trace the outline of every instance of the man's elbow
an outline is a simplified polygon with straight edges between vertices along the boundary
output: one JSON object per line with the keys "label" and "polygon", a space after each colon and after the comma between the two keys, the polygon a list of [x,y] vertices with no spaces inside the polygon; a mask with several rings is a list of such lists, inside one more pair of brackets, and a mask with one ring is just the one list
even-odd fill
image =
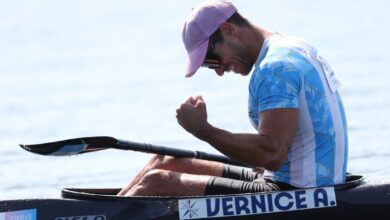
{"label": "man's elbow", "polygon": [[268,170],[273,171],[278,171],[282,165],[284,163],[278,160],[275,160],[273,161],[268,162],[268,164],[264,167]]}
{"label": "man's elbow", "polygon": [[274,171],[278,171],[283,164],[285,163],[287,155],[287,151],[285,147],[279,147],[278,150],[269,154],[265,162],[264,166],[267,170]]}

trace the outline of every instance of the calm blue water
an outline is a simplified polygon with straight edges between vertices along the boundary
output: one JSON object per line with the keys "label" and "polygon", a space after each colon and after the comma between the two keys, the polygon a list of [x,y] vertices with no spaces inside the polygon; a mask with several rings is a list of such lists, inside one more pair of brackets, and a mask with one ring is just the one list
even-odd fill
{"label": "calm blue water", "polygon": [[[228,74],[221,78],[204,69],[191,79],[184,78],[184,69],[187,56],[181,41],[181,31],[184,19],[191,8],[201,1],[195,0],[147,1],[52,1],[48,0],[20,1],[0,0],[0,199],[12,198],[57,196],[61,187],[120,187],[133,177],[150,156],[142,153],[109,150],[72,157],[45,157],[31,154],[20,149],[18,145],[44,142],[84,136],[107,135],[119,138],[180,148],[217,152],[184,131],[176,122],[175,109],[190,95],[203,95],[207,103],[210,123],[235,132],[254,132],[247,118],[247,78]],[[349,120],[350,152],[349,171],[362,174],[374,179],[390,179],[390,104],[389,51],[390,27],[389,2],[384,0],[356,1],[317,0],[263,1],[235,0],[235,4],[244,15],[258,24],[283,34],[303,37],[315,45],[325,55],[343,84],[341,91]]]}

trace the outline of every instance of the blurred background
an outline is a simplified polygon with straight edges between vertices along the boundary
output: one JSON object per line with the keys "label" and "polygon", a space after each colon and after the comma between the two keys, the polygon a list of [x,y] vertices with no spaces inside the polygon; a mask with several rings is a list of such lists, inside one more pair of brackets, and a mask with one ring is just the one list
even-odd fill
{"label": "blurred background", "polygon": [[[247,86],[249,78],[230,73],[221,78],[209,70],[202,70],[189,80],[183,76],[187,57],[181,38],[181,33],[185,17],[201,0],[133,1],[115,0],[111,1],[93,0],[52,1],[48,0],[22,1],[0,0],[0,199],[58,196],[62,187],[120,187],[126,184],[149,159],[151,155],[128,151],[109,150],[71,157],[44,157],[23,151],[17,144],[32,144],[86,136],[106,135],[128,140],[217,153],[214,149],[185,132],[177,123],[174,110],[190,95],[202,95],[207,103],[209,120],[214,125],[235,132],[255,132],[247,117]],[[242,14],[255,23],[282,34],[302,37],[317,47],[332,66],[342,83],[340,92],[344,101],[349,125],[349,172],[362,174],[371,179],[390,179],[390,145],[388,141],[390,134],[390,102],[389,53],[390,25],[389,2],[384,0],[365,1],[361,0],[319,0],[315,1],[295,0],[284,1],[280,0],[266,1],[232,0]]]}

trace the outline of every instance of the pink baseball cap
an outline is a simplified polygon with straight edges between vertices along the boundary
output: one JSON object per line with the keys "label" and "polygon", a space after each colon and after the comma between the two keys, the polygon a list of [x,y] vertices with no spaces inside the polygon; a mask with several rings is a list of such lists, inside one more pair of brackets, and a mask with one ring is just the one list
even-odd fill
{"label": "pink baseball cap", "polygon": [[184,44],[189,56],[189,60],[187,64],[186,73],[185,77],[191,77],[200,67],[204,61],[207,52],[209,41],[209,37],[218,29],[220,25],[231,17],[237,10],[233,4],[227,0],[205,0],[191,11],[185,22],[182,34]]}

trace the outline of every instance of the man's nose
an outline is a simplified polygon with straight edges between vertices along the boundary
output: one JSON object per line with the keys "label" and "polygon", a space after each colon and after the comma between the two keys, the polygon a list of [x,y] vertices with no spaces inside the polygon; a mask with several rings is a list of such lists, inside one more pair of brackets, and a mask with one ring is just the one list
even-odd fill
{"label": "man's nose", "polygon": [[215,73],[216,72],[218,76],[223,76],[224,75],[224,71],[222,67],[223,66],[220,67],[215,69]]}

